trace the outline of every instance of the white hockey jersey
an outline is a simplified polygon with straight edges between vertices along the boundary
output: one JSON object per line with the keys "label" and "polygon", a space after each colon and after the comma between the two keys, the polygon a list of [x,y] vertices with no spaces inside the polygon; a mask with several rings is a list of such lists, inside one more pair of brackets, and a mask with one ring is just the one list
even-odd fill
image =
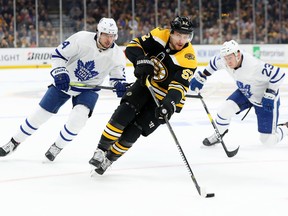
{"label": "white hockey jersey", "polygon": [[[70,82],[74,82],[89,85],[101,85],[106,77],[109,75],[110,77],[111,84],[116,80],[126,80],[125,74],[126,58],[124,53],[122,49],[115,43],[113,43],[112,47],[106,50],[102,50],[97,47],[95,38],[96,34],[91,32],[81,31],[74,34],[67,39],[55,49],[54,53],[52,53],[52,69],[59,67],[66,67],[69,73]],[[66,93],[70,95],[76,95],[80,92],[70,90]],[[82,86],[79,90],[83,89]]]}
{"label": "white hockey jersey", "polygon": [[249,101],[255,105],[261,106],[261,101],[264,94],[267,88],[273,90],[277,93],[281,84],[284,80],[285,74],[280,68],[264,62],[254,57],[250,54],[245,52],[241,52],[243,60],[239,68],[235,69],[231,69],[226,65],[224,60],[218,55],[213,57],[210,61],[208,65],[205,69],[211,74],[218,70],[223,69],[227,71],[233,78],[235,80],[239,90],[249,99]]}

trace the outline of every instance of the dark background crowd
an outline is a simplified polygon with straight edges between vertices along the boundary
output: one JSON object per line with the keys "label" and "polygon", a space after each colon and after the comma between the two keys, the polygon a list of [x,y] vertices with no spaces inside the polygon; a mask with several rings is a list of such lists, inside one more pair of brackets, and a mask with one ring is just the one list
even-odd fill
{"label": "dark background crowd", "polygon": [[[0,47],[54,47],[70,35],[80,30],[95,31],[98,21],[103,17],[111,17],[115,19],[118,24],[119,30],[118,44],[123,45],[129,42],[132,38],[145,34],[157,26],[169,28],[171,20],[178,14],[188,16],[193,20],[195,27],[195,31],[193,44],[220,44],[227,40],[234,39],[243,44],[288,44],[288,0],[230,0],[226,1],[196,0],[172,0],[168,1],[164,0],[135,0],[133,5],[131,0],[85,0],[87,1],[76,0],[0,0]],[[86,1],[86,5],[82,4]]]}

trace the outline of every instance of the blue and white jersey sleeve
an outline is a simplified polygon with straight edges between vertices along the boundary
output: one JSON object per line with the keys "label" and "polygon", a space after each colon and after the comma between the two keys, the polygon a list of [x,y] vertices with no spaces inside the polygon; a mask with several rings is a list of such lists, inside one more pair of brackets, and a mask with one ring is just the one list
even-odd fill
{"label": "blue and white jersey sleeve", "polygon": [[268,83],[268,88],[274,90],[276,92],[277,92],[284,80],[285,74],[285,72],[278,67],[265,63],[264,66],[262,73],[263,73],[270,77],[269,84]]}
{"label": "blue and white jersey sleeve", "polygon": [[77,39],[79,34],[80,33],[75,33],[77,34],[74,34],[67,39],[61,44],[56,48],[52,54],[52,68],[62,67],[66,67],[68,63],[68,62],[73,56],[77,56],[79,52],[79,48]]}
{"label": "blue and white jersey sleeve", "polygon": [[215,72],[222,69],[226,69],[226,67],[224,65],[223,61],[220,56],[221,55],[217,55],[213,57],[212,57],[209,62],[209,63],[206,67],[205,69],[212,75]]}
{"label": "blue and white jersey sleeve", "polygon": [[113,48],[115,49],[114,51],[115,59],[114,57],[115,64],[113,68],[109,71],[109,82],[111,86],[113,86],[119,81],[124,82],[122,81],[126,81],[125,66],[126,68],[126,58],[124,52],[121,48],[117,46],[117,47]]}

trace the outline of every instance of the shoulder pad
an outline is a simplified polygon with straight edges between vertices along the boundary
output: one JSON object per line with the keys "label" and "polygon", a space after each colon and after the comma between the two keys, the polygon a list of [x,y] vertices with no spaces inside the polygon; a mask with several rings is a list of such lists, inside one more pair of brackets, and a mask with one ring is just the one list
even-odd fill
{"label": "shoulder pad", "polygon": [[189,68],[193,68],[193,69],[197,68],[197,64],[198,64],[196,57],[196,55],[194,49],[191,44],[190,42],[189,45],[180,51],[178,52],[172,57],[174,64],[178,65],[182,67]]}

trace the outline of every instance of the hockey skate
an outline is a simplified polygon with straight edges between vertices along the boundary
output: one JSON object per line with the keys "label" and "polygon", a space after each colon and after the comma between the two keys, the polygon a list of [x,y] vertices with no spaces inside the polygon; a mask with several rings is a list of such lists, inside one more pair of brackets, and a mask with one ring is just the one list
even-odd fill
{"label": "hockey skate", "polygon": [[[202,143],[204,144],[202,145],[209,146],[210,146],[220,143],[220,141],[217,137],[216,133],[215,133],[209,137],[205,138]],[[224,136],[228,131],[228,128],[221,136],[222,139]]]}
{"label": "hockey skate", "polygon": [[100,166],[100,167],[95,169],[95,172],[99,174],[99,175],[103,175],[104,173],[107,169],[113,162],[109,160],[109,159],[105,157],[104,160]]}
{"label": "hockey skate", "polygon": [[93,157],[90,159],[89,164],[90,164],[96,167],[97,169],[100,168],[100,167],[104,160],[106,156],[105,152],[104,151],[100,149],[96,149],[96,152],[95,150]]}
{"label": "hockey skate", "polygon": [[106,153],[102,150],[97,148],[92,158],[90,159],[89,164],[90,164],[96,167],[95,172],[101,175],[106,171],[106,169],[113,163],[108,159],[106,157]]}
{"label": "hockey skate", "polygon": [[59,153],[60,153],[62,149],[56,146],[55,143],[52,145],[51,146],[45,154],[46,158],[51,161],[55,161],[54,160]]}
{"label": "hockey skate", "polygon": [[16,142],[12,137],[11,139],[8,143],[1,147],[0,148],[0,157],[3,157],[11,153],[16,150],[16,149],[20,143]]}

